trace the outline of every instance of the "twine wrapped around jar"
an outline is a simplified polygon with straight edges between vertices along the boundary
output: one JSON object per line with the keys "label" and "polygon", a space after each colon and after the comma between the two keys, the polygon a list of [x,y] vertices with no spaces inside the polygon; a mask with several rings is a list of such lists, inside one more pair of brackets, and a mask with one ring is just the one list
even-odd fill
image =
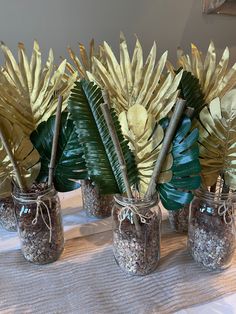
{"label": "twine wrapped around jar", "polygon": [[47,189],[43,188],[39,184],[35,188],[35,193],[22,193],[19,191],[14,191],[13,194],[15,205],[15,211],[17,222],[18,232],[21,242],[21,249],[24,256],[28,261],[38,264],[44,264],[52,262],[58,259],[64,248],[64,236],[61,216],[60,211],[60,201],[57,193],[54,188]]}
{"label": "twine wrapped around jar", "polygon": [[[49,195],[55,192],[51,189],[40,195],[35,199],[26,199],[23,197],[17,197],[14,195],[13,194],[13,199],[19,203],[24,204],[35,204],[37,205],[36,209],[36,213],[35,217],[32,221],[32,225],[36,225],[38,223],[38,219],[39,215],[40,214],[44,223],[48,229],[49,231],[49,243],[51,243],[52,235],[52,225],[51,218],[50,214],[49,209],[45,201],[47,200],[49,203],[51,208],[51,197],[50,199]],[[43,212],[43,206],[46,210],[49,223],[49,225],[46,221]],[[22,209],[20,213],[20,217],[24,211],[25,214],[27,211],[24,206]]]}
{"label": "twine wrapped around jar", "polygon": [[[120,268],[128,274],[137,275],[145,275],[154,271],[157,267],[160,257],[160,252],[161,212],[159,206],[156,205],[156,200],[151,199],[149,200],[141,200],[126,198],[119,196],[115,196],[114,199],[115,203],[112,210],[113,226],[113,251],[115,259]],[[135,214],[140,228],[137,230],[133,217]]]}
{"label": "twine wrapped around jar", "polygon": [[236,249],[235,240],[236,231],[235,230],[235,215],[236,195],[234,192],[228,193],[213,193],[203,189],[196,191],[194,200],[192,202],[190,209],[190,213],[188,237],[188,247],[191,254],[195,261],[210,269],[224,269],[230,266],[232,261],[233,255]]}

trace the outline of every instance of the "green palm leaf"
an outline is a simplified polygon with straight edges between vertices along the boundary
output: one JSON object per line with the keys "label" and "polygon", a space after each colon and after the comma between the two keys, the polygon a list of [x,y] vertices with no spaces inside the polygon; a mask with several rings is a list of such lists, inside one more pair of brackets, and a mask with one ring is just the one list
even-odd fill
{"label": "green palm leaf", "polygon": [[[103,101],[101,89],[93,83],[83,80],[76,83],[74,88],[71,93],[68,104],[68,109],[75,124],[79,139],[83,149],[89,176],[97,185],[102,193],[106,194],[121,193],[125,192],[125,186],[114,146],[111,139],[106,123],[101,111],[100,106],[104,101]],[[111,112],[111,113],[127,166],[128,177],[130,181],[130,186],[137,182],[137,172],[134,157],[129,148],[127,142],[123,137],[118,119],[114,111]]]}
{"label": "green palm leaf", "polygon": [[[87,178],[87,172],[85,162],[83,158],[83,151],[81,146],[78,142],[77,134],[75,131],[75,127],[72,120],[68,118],[68,112],[63,112],[61,118],[61,123],[58,144],[54,176],[54,185],[57,191],[62,192],[70,191],[80,187],[78,180]],[[53,141],[55,120],[55,116],[51,116],[46,122],[42,122],[34,132],[33,131],[30,137],[34,146],[38,151],[40,155],[41,168],[37,180],[38,182],[47,181],[48,177],[48,171],[51,155],[51,150]]]}
{"label": "green palm leaf", "polygon": [[[204,95],[201,88],[198,78],[197,78],[190,73],[192,72],[183,71],[182,77],[180,83],[179,88],[181,91],[180,97],[186,100],[187,101],[186,106],[194,109],[194,113],[193,116],[197,116],[201,110],[202,110],[205,105]],[[181,68],[176,72],[178,72],[183,69]]]}
{"label": "green palm leaf", "polygon": [[[200,185],[201,181],[199,174],[201,170],[199,159],[199,151],[197,142],[199,134],[198,129],[194,129],[190,134],[191,125],[191,121],[188,117],[184,117],[173,140],[172,145],[173,164],[171,169],[173,174],[172,178],[169,182],[157,185],[161,201],[164,207],[169,210],[177,210],[184,206],[182,205],[188,204],[192,201],[193,195],[191,190],[197,189]],[[169,119],[163,119],[160,123],[165,130],[169,123]]]}
{"label": "green palm leaf", "polygon": [[211,101],[209,108],[205,108],[201,111],[199,120],[196,125],[199,129],[200,136],[199,140],[200,148],[200,160],[202,167],[202,174],[205,185],[210,186],[214,185],[217,181],[217,179],[220,175],[224,176],[225,183],[232,189],[236,189],[236,89],[226,93],[221,100],[217,98]]}

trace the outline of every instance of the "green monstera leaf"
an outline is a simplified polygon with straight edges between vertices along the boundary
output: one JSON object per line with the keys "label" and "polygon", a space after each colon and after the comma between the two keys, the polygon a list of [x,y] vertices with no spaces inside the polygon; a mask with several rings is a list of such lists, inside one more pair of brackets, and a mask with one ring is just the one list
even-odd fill
{"label": "green monstera leaf", "polygon": [[[88,174],[91,179],[99,188],[101,193],[106,194],[121,193],[125,192],[125,186],[122,175],[116,152],[101,110],[100,105],[104,102],[101,89],[92,82],[83,80],[75,83],[75,86],[71,93],[68,104],[68,109],[70,113],[71,117],[74,121],[78,135],[79,141],[83,148]],[[131,186],[137,182],[137,170],[134,157],[128,145],[122,134],[120,125],[116,114],[113,109],[111,113],[126,163],[129,182]]]}
{"label": "green monstera leaf", "polygon": [[[190,132],[191,128],[191,121],[188,117],[184,117],[177,131],[172,143],[173,164],[171,169],[173,174],[172,178],[169,182],[161,184],[157,186],[161,201],[164,207],[169,210],[178,210],[186,204],[189,204],[193,198],[192,190],[197,189],[200,185],[201,179],[199,174],[201,170],[199,159],[199,150],[197,142],[199,133],[197,128]],[[160,123],[165,130],[169,123],[169,119],[163,119]]]}
{"label": "green monstera leaf", "polygon": [[[80,187],[78,180],[87,178],[87,171],[83,155],[83,151],[81,146],[78,141],[77,133],[75,131],[75,127],[72,120],[68,118],[68,112],[63,112],[61,118],[61,123],[58,144],[54,177],[54,185],[57,191],[62,192],[70,191]],[[48,180],[48,169],[50,161],[52,144],[53,140],[55,120],[55,116],[51,116],[46,122],[42,122],[35,131],[32,132],[30,137],[34,146],[40,154],[41,169],[37,179],[38,182],[43,182]]]}

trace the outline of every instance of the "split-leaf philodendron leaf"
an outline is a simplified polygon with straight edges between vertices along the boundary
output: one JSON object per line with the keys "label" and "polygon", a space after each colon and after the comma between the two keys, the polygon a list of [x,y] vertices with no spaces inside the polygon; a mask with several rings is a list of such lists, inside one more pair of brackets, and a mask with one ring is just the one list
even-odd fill
{"label": "split-leaf philodendron leaf", "polygon": [[[87,172],[85,162],[83,156],[83,151],[81,146],[78,141],[78,138],[73,121],[68,118],[68,112],[63,112],[61,116],[61,120],[56,159],[53,182],[57,191],[62,192],[70,191],[80,187],[78,180],[87,178]],[[52,146],[54,133],[55,121],[55,116],[51,116],[46,122],[42,122],[38,127],[31,135],[31,140],[34,146],[38,151],[40,155],[40,159],[41,167],[40,172],[37,178],[38,183],[47,181]]]}
{"label": "split-leaf philodendron leaf", "polygon": [[[92,82],[83,80],[76,83],[71,93],[68,104],[68,109],[75,124],[78,135],[79,141],[83,149],[89,177],[93,180],[100,190],[101,193],[106,194],[121,193],[125,192],[125,186],[114,146],[112,141],[106,124],[100,106],[104,101],[103,100],[101,89]],[[123,137],[118,119],[114,111],[112,111],[112,116],[123,153],[126,162],[128,175],[130,186],[136,183],[137,179],[137,172],[134,157],[129,148],[127,142]]]}
{"label": "split-leaf philodendron leaf", "polygon": [[236,89],[233,89],[225,94],[221,99],[217,98],[211,101],[208,107],[206,107],[200,112],[199,121],[195,126],[199,128],[200,138],[199,136],[200,152],[200,160],[202,167],[202,173],[203,181],[206,186],[211,186],[215,184],[219,175],[223,175],[226,185],[235,190],[236,188]]}
{"label": "split-leaf philodendron leaf", "polygon": [[[177,210],[181,208],[186,204],[188,204],[192,201],[193,197],[191,190],[197,189],[200,185],[201,181],[199,174],[201,170],[199,159],[199,150],[197,142],[199,134],[197,128],[190,132],[191,128],[191,120],[185,116],[181,122],[172,143],[172,148],[173,164],[171,169],[173,174],[172,178],[169,182],[161,184],[157,186],[161,201],[164,207],[169,210]],[[164,129],[168,126],[170,120],[166,119],[161,120],[161,124]]]}

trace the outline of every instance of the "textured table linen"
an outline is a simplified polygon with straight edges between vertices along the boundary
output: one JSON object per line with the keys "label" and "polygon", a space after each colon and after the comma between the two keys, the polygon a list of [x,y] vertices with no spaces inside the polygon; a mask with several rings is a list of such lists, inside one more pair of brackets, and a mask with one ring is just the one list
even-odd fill
{"label": "textured table linen", "polygon": [[[103,231],[110,228],[109,220],[104,224],[94,220],[87,220],[83,213],[76,213],[73,209],[72,197],[67,195],[62,201],[63,207],[67,209],[64,218],[64,222],[67,226],[65,233],[67,239],[64,252],[60,259],[55,263],[42,266],[34,265],[24,260],[19,248],[19,243],[14,233],[0,232],[0,313],[27,313],[44,314],[49,313],[110,314],[133,313],[137,314],[162,313],[173,313],[179,311],[179,314],[211,313],[235,313],[232,299],[226,295],[236,293],[236,258],[233,266],[224,272],[211,272],[200,267],[192,261],[186,250],[186,237],[172,232],[164,221],[161,253],[162,257],[157,271],[150,275],[142,277],[128,276],[122,272],[116,264],[113,258],[111,243],[111,231]],[[90,235],[84,224],[83,218],[91,231],[99,232],[99,227],[102,232]],[[188,308],[195,304],[205,304],[199,307]],[[226,309],[226,312],[220,310],[220,306]],[[81,237],[72,238],[73,234]],[[224,295],[224,299],[218,299]]]}

